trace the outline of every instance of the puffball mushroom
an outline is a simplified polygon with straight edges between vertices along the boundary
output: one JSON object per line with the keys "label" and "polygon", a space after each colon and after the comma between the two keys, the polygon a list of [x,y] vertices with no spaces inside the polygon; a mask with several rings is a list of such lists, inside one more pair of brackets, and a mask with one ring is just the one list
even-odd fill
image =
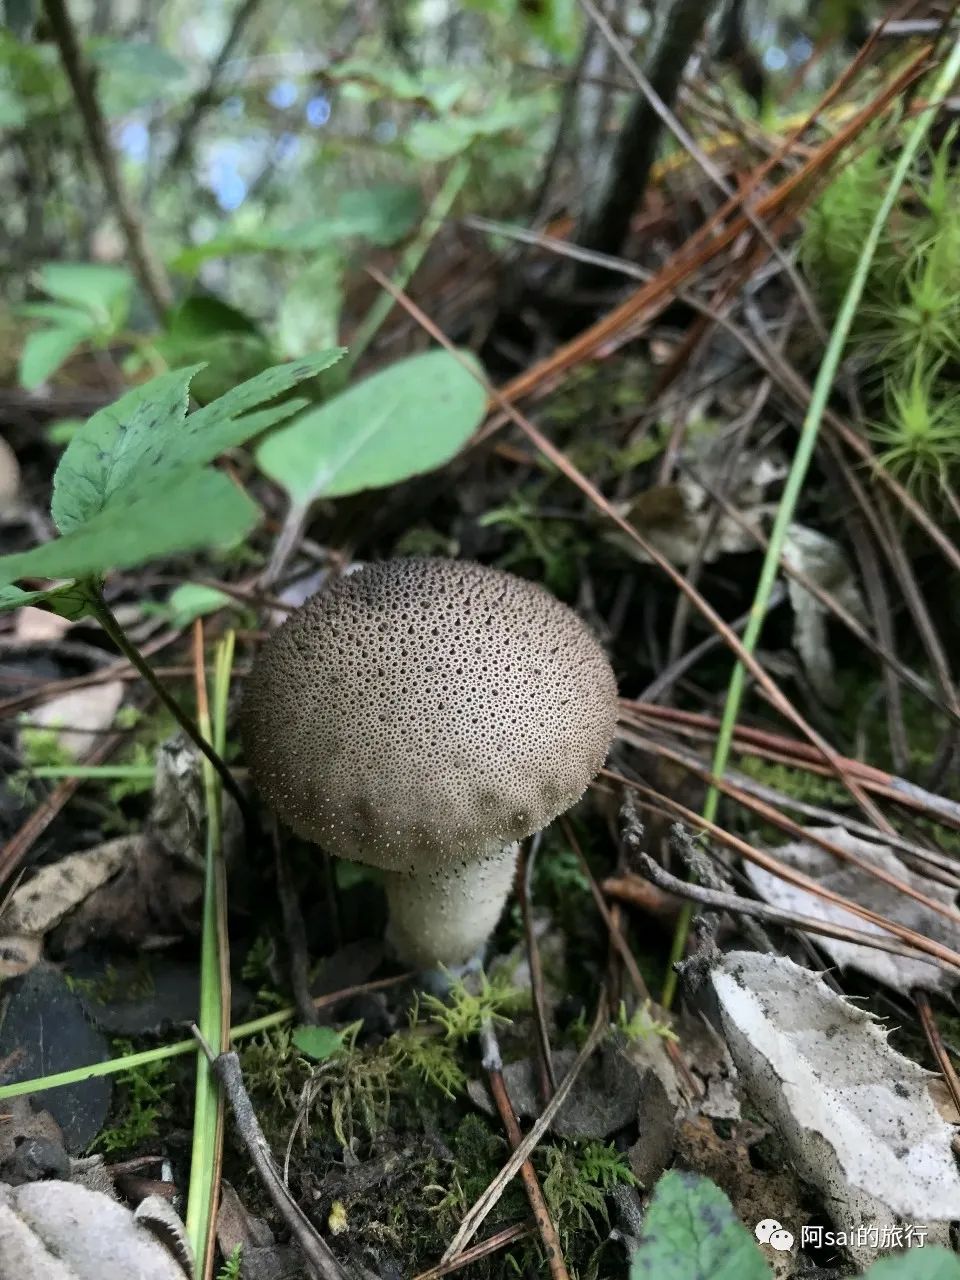
{"label": "puffball mushroom", "polygon": [[616,680],[602,648],[578,616],[535,583],[480,564],[440,558],[407,558],[374,563],[348,574],[293,612],[261,648],[245,686],[241,733],[255,786],[283,822],[333,855],[383,868],[390,912],[389,937],[401,961],[421,967],[458,966],[475,955],[494,929],[511,888],[519,840],[544,827],[578,800],[605,760],[616,722]]}

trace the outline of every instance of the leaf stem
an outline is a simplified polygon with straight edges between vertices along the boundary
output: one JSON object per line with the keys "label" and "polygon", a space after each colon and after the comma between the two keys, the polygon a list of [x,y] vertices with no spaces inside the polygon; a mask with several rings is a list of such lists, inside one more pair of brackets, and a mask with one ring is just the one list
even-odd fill
{"label": "leaf stem", "polygon": [[161,702],[194,744],[215,769],[225,788],[237,803],[248,829],[252,830],[252,818],[246,798],[223,759],[204,737],[196,723],[182,708],[124,632],[105,600],[100,589],[96,587],[91,589],[89,606],[92,614],[100,623],[117,648],[151,687]]}

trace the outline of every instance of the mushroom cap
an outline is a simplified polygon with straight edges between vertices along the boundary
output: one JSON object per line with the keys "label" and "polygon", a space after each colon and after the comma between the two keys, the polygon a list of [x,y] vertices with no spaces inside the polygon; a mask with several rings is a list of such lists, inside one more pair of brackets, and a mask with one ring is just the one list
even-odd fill
{"label": "mushroom cap", "polygon": [[541,829],[580,797],[605,760],[616,722],[616,681],[604,651],[578,616],[539,586],[503,571],[468,562],[436,558],[408,558],[371,564],[343,577],[295,611],[261,648],[244,690],[242,733],[246,756],[260,794],[293,830],[337,855],[392,870],[413,872],[481,855],[491,840],[509,843]]}

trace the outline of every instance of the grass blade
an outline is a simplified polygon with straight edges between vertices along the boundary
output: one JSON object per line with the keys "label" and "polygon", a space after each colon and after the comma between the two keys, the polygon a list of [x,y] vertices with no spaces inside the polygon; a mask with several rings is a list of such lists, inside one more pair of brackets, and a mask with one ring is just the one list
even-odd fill
{"label": "grass blade", "polygon": [[[207,829],[202,927],[199,1029],[217,1054],[229,1047],[229,964],[222,848],[222,784],[211,764],[204,758],[201,762],[204,783]],[[223,1105],[218,1083],[206,1058],[198,1053],[189,1196],[185,1223],[196,1261],[197,1276],[202,1279],[213,1273],[213,1239],[223,1135]],[[203,623],[198,618],[194,630],[197,683],[198,721],[202,734],[222,757],[225,744],[227,693],[233,658],[233,632],[229,632],[217,648],[212,719],[207,701],[203,654]]]}

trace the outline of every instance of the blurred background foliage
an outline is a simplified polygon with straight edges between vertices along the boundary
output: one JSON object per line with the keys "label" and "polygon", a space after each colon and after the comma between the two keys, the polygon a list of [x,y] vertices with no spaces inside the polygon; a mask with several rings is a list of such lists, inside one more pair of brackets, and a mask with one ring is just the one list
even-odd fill
{"label": "blurred background foliage", "polygon": [[[354,278],[353,267],[411,236],[456,156],[469,159],[460,206],[492,216],[516,216],[547,195],[541,218],[569,206],[569,189],[550,206],[542,175],[550,164],[583,200],[596,188],[626,103],[608,44],[593,37],[577,0],[367,0],[350,6],[253,0],[195,5],[175,0],[156,5],[120,0],[72,3],[69,11],[124,182],[154,252],[171,278],[175,302],[159,332],[145,300],[120,271],[75,273],[65,285],[50,276],[49,262],[123,264],[125,243],[91,156],[79,111],[44,12],[26,0],[7,0],[0,38],[0,180],[5,193],[0,276],[4,328],[17,335],[24,315],[35,332],[18,375],[26,388],[36,388],[78,349],[123,341],[133,353],[126,373],[199,358],[211,361],[201,392],[211,395],[280,358],[349,338],[356,319],[345,295],[361,306],[374,295]],[[822,37],[829,52],[805,78],[802,96],[813,100],[846,54],[838,29],[856,41],[874,14],[870,6],[838,0],[813,5],[788,0],[772,5],[737,1],[711,8],[710,40],[729,91],[753,116],[772,111],[784,85]],[[666,5],[617,5],[620,28],[642,48],[655,39]],[[584,68],[568,131],[556,132],[570,70]],[[9,365],[15,341],[0,343],[0,357]]]}

